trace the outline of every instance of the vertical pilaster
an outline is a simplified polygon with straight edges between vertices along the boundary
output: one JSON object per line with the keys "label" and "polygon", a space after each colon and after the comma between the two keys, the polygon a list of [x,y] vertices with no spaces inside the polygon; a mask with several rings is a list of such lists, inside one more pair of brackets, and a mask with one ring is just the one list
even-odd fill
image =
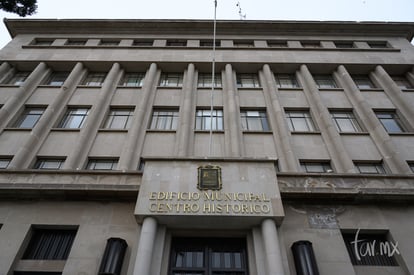
{"label": "vertical pilaster", "polygon": [[83,127],[80,131],[77,143],[78,144],[67,158],[64,165],[64,169],[79,169],[83,167],[83,164],[90,150],[95,139],[96,134],[106,113],[107,108],[113,96],[117,83],[118,83],[122,73],[122,69],[118,63],[114,63],[103,84],[101,89],[99,98],[96,103],[91,109],[88,117]]}
{"label": "vertical pilaster", "polygon": [[176,149],[176,155],[182,157],[191,155],[193,151],[193,144],[194,136],[193,127],[194,107],[193,103],[196,96],[194,84],[195,76],[195,68],[194,64],[189,64],[185,75],[183,89],[183,94],[181,102],[180,111],[180,125],[178,133],[178,137]]}
{"label": "vertical pilaster", "polygon": [[234,79],[232,66],[228,63],[225,67],[225,81],[224,98],[225,100],[223,113],[224,115],[225,142],[226,152],[226,156],[234,157],[238,157],[242,156],[241,134],[240,123],[240,114],[239,105],[237,100],[235,83]]}
{"label": "vertical pilaster", "polygon": [[15,168],[23,169],[28,167],[48,135],[51,129],[57,122],[56,120],[60,118],[60,114],[65,111],[65,107],[75,90],[78,83],[82,78],[86,71],[81,63],[77,63],[76,65],[60,89],[58,96],[55,99],[47,108],[36,125],[32,130],[30,135],[24,145],[20,147],[9,165],[9,168]]}
{"label": "vertical pilaster", "polygon": [[414,129],[414,120],[411,118],[414,118],[414,105],[411,99],[410,101],[393,80],[384,69],[382,66],[378,65],[372,73],[371,71],[371,76],[381,85],[384,91],[388,97],[392,101],[394,105],[403,116],[407,118],[406,123],[409,123],[412,129]]}
{"label": "vertical pilaster", "polygon": [[298,74],[304,87],[304,92],[307,99],[316,116],[314,118],[320,126],[321,134],[333,163],[338,173],[355,173],[355,169],[352,160],[348,154],[339,134],[334,125],[330,114],[328,110],[324,105],[316,85],[311,74],[306,65],[302,65]]}
{"label": "vertical pilaster", "polygon": [[12,69],[12,68],[9,63],[5,62],[3,62],[0,66],[0,83],[4,83],[2,82],[7,78],[8,74]]}
{"label": "vertical pilaster", "polygon": [[140,235],[135,263],[134,271],[133,274],[136,275],[146,274],[150,274],[152,258],[154,248],[154,244],[157,230],[157,221],[152,217],[146,217],[143,222]]}
{"label": "vertical pilaster", "polygon": [[261,227],[264,245],[265,247],[265,253],[267,265],[267,274],[272,275],[283,275],[284,273],[282,260],[281,251],[276,225],[273,219],[268,218],[263,221]]}
{"label": "vertical pilaster", "polygon": [[133,170],[137,168],[139,163],[144,143],[145,135],[145,126],[151,115],[151,110],[147,107],[153,105],[156,89],[156,83],[158,83],[158,79],[157,64],[152,63],[146,74],[140,96],[140,102],[137,106],[134,112],[134,118],[131,124],[131,128],[129,129],[125,144],[121,153],[118,168],[121,170]]}
{"label": "vertical pilaster", "polygon": [[407,80],[409,81],[412,87],[414,87],[414,68],[410,71],[412,72],[407,72],[406,75]]}
{"label": "vertical pilaster", "polygon": [[291,136],[285,120],[285,114],[279,100],[277,86],[269,65],[265,64],[262,71],[259,72],[260,81],[262,83],[267,110],[269,117],[269,123],[273,132],[273,137],[277,152],[278,160],[278,164],[281,171],[290,172],[298,171],[298,162],[294,154],[290,140]]}
{"label": "vertical pilaster", "polygon": [[26,80],[10,98],[9,97],[0,110],[0,130],[4,129],[4,128],[17,113],[37,87],[44,77],[45,77],[49,70],[44,62],[38,64],[38,65],[28,77]]}
{"label": "vertical pilaster", "polygon": [[371,137],[383,158],[383,160],[392,173],[412,173],[408,165],[400,156],[394,145],[392,140],[377,118],[375,114],[357,87],[349,74],[343,65],[340,65],[334,75],[344,89],[345,93],[352,104],[356,112],[361,119],[370,134]]}

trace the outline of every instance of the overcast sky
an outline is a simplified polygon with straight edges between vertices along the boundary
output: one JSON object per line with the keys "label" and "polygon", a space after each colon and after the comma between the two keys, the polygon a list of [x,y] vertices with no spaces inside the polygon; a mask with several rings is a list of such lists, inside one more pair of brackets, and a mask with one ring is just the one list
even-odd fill
{"label": "overcast sky", "polygon": [[[239,1],[242,15],[246,15],[246,20],[300,20],[337,21],[387,21],[414,22],[414,0],[289,0],[285,1],[279,0],[218,0],[217,19],[240,19],[238,3]],[[71,18],[150,19],[212,19],[214,14],[214,0],[118,0],[114,1],[104,0],[38,0],[38,13],[26,18],[53,18],[66,19]],[[0,26],[0,48],[10,41],[11,37],[1,21]],[[17,18],[17,15],[0,11],[0,18]]]}

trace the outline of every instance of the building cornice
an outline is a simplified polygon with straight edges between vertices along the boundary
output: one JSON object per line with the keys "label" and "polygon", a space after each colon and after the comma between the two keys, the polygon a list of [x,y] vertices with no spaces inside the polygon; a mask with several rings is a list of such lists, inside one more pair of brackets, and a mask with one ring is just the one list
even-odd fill
{"label": "building cornice", "polygon": [[[167,19],[162,20],[134,19],[9,19],[5,18],[4,22],[11,36],[14,37],[20,34],[122,34],[176,34],[186,35],[197,34],[211,34],[213,26],[212,20],[189,20]],[[414,22],[362,22],[340,21],[278,21],[256,20],[219,20],[217,23],[217,35],[228,35],[232,34],[243,35],[318,35],[322,34],[326,35],[389,36],[395,36],[404,37],[410,41],[414,35]]]}

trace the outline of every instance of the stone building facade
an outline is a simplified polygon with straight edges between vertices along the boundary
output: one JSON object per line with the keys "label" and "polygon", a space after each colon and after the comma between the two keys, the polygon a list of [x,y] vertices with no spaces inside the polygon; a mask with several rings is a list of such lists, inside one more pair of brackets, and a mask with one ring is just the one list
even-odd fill
{"label": "stone building facade", "polygon": [[321,274],[414,274],[414,173],[414,72],[413,23],[368,22],[218,21],[216,41],[212,38],[213,22],[206,20],[38,20],[6,19],[5,23],[13,40],[0,51],[0,274],[90,275],[94,274],[175,275],[191,274],[264,275],[298,274],[305,264]]}

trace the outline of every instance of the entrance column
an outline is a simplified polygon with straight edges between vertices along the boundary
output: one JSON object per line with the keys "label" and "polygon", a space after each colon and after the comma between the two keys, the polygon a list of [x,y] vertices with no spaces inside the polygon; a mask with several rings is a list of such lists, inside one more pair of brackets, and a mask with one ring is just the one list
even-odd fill
{"label": "entrance column", "polygon": [[281,252],[280,247],[275,220],[268,218],[263,221],[261,228],[265,250],[266,259],[267,265],[267,274],[272,275],[284,275]]}
{"label": "entrance column", "polygon": [[143,221],[141,232],[139,240],[137,252],[133,274],[136,275],[150,274],[151,264],[154,245],[156,235],[157,227],[157,222],[155,218],[151,217],[146,217]]}

